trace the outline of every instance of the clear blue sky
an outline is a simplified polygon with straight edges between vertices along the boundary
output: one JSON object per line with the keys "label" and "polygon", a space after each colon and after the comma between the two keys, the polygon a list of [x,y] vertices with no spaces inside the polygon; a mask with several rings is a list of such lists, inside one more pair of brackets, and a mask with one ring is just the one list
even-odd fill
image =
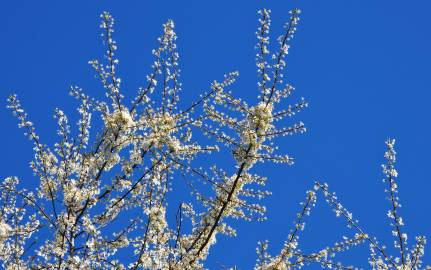
{"label": "clear blue sky", "polygon": [[[431,205],[429,201],[431,182],[429,171],[431,147],[430,143],[431,89],[430,74],[431,52],[431,1],[402,1],[344,0],[318,1],[198,0],[192,1],[67,1],[1,1],[0,6],[0,101],[0,111],[2,148],[0,178],[15,174],[28,183],[35,181],[27,164],[32,157],[31,145],[16,126],[16,121],[5,107],[8,93],[17,92],[44,142],[54,141],[55,122],[52,118],[53,109],[58,106],[73,114],[75,104],[68,95],[69,85],[79,85],[92,94],[102,91],[87,62],[103,54],[99,33],[99,14],[106,9],[116,17],[116,38],[119,44],[120,69],[125,93],[130,98],[143,82],[152,58],[150,53],[161,30],[161,24],[169,18],[175,20],[181,59],[184,99],[190,100],[208,87],[211,81],[230,71],[239,70],[242,77],[234,88],[235,95],[251,100],[257,94],[254,52],[257,10],[264,7],[272,9],[272,37],[279,35],[291,9],[299,6],[303,11],[298,31],[288,58],[288,79],[310,103],[310,107],[298,116],[309,128],[305,135],[286,138],[279,147],[296,158],[294,167],[273,167],[263,172],[270,177],[268,188],[275,193],[266,202],[269,220],[262,223],[239,223],[239,236],[234,239],[221,237],[208,262],[209,269],[220,269],[219,262],[227,266],[237,265],[241,269],[250,269],[255,260],[255,248],[257,240],[270,239],[273,254],[278,251],[287,235],[299,203],[315,180],[325,181],[336,191],[344,205],[353,212],[363,226],[388,246],[393,247],[386,214],[389,205],[385,198],[380,165],[383,161],[384,141],[389,136],[397,139],[399,181],[402,210],[411,245],[416,234],[425,234],[431,242]],[[302,250],[311,251],[333,243],[343,235],[352,235],[319,197],[317,206],[308,222],[302,241]],[[349,250],[345,260],[368,269],[366,247]]]}

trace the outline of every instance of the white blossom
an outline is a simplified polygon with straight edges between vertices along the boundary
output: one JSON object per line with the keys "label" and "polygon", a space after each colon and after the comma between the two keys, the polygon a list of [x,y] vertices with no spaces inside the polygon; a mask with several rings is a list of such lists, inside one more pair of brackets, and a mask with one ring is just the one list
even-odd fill
{"label": "white blossom", "polygon": [[[268,180],[265,171],[256,173],[259,164],[266,162],[293,164],[293,157],[277,149],[276,140],[307,131],[303,122],[290,122],[308,104],[303,98],[286,105],[295,88],[285,81],[286,60],[299,20],[300,10],[294,9],[273,49],[270,40],[270,10],[259,10],[256,63],[258,76],[258,98],[249,103],[230,92],[239,75],[237,71],[226,74],[222,80],[212,82],[208,91],[203,93],[187,106],[180,102],[182,88],[174,22],[170,19],[163,25],[157,48],[152,51],[153,61],[145,83],[129,105],[123,93],[122,81],[117,72],[119,61],[117,57],[118,44],[114,38],[114,18],[107,12],[102,12],[100,26],[106,51],[102,60],[89,61],[105,91],[105,99],[93,99],[77,86],[71,86],[70,95],[78,100],[76,129],[72,127],[66,113],[60,109],[55,110],[58,140],[51,148],[37,135],[35,125],[29,120],[16,94],[8,97],[8,107],[18,119],[18,126],[33,143],[34,158],[29,164],[38,183],[35,193],[21,188],[17,177],[7,177],[0,185],[0,261],[3,269],[117,269],[188,269],[203,269],[212,247],[223,236],[235,237],[240,231],[231,219],[241,219],[247,221],[265,221],[267,208],[259,200],[272,194],[263,188]],[[399,256],[391,256],[381,244],[361,227],[351,212],[339,202],[338,197],[327,185],[316,182],[313,190],[308,190],[292,227],[280,251],[275,255],[269,255],[267,241],[260,242],[257,249],[258,257],[255,270],[296,269],[315,262],[326,268],[355,269],[334,261],[335,255],[365,242],[370,245],[370,264],[373,269],[420,269],[426,241],[424,236],[416,236],[414,246],[409,250],[407,246],[407,234],[401,230],[404,222],[399,213],[396,159],[393,140],[388,140],[383,169],[388,196],[391,206],[388,213]],[[317,251],[307,254],[300,250],[300,235],[306,232],[306,220],[316,203],[320,192],[338,217],[344,218],[355,233]],[[177,205],[171,205],[172,190],[180,185],[191,196],[181,196]],[[123,261],[119,251],[128,256],[127,263]],[[219,161],[216,152],[220,152],[224,159]]]}

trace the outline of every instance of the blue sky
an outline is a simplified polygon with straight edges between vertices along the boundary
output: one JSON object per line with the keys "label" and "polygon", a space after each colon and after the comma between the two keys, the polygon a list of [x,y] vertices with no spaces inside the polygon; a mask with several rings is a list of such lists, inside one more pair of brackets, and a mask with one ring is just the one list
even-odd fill
{"label": "blue sky", "polygon": [[[32,157],[31,145],[16,126],[16,121],[5,107],[8,94],[14,92],[18,94],[43,140],[50,142],[54,141],[55,122],[51,115],[56,106],[73,114],[75,104],[68,94],[69,85],[79,85],[95,96],[101,95],[102,91],[86,61],[102,56],[103,51],[99,35],[99,14],[106,9],[116,18],[116,39],[119,45],[120,71],[125,95],[131,98],[139,86],[143,84],[151,62],[151,49],[156,46],[155,40],[161,31],[161,24],[170,18],[175,21],[182,69],[183,100],[191,100],[208,87],[212,81],[233,70],[240,70],[240,79],[233,89],[236,95],[251,101],[257,94],[254,50],[258,8],[272,9],[272,37],[279,36],[290,9],[298,7],[302,9],[301,21],[288,58],[288,79],[311,106],[296,117],[307,125],[307,134],[287,138],[280,143],[280,149],[291,154],[296,160],[294,167],[273,167],[262,172],[270,178],[268,186],[274,195],[265,202],[268,208],[268,221],[261,223],[238,223],[239,235],[234,240],[221,236],[207,263],[210,269],[236,265],[241,269],[250,269],[255,260],[254,249],[258,240],[269,239],[273,253],[278,251],[287,235],[300,202],[315,180],[327,182],[347,208],[353,212],[363,226],[388,246],[393,246],[386,213],[390,206],[385,198],[380,165],[383,161],[384,140],[389,137],[397,138],[399,182],[403,216],[411,245],[415,235],[423,234],[431,238],[431,206],[429,199],[431,185],[429,172],[431,147],[430,106],[431,21],[429,1],[374,1],[370,0],[354,1],[339,0],[323,1],[256,1],[199,0],[192,1],[1,1],[0,6],[0,75],[0,111],[2,148],[0,178],[15,174],[28,183],[35,181],[27,164]],[[322,248],[340,239],[341,235],[352,235],[319,197],[317,206],[308,222],[302,241],[304,251]],[[367,248],[348,250],[345,261],[367,268]]]}

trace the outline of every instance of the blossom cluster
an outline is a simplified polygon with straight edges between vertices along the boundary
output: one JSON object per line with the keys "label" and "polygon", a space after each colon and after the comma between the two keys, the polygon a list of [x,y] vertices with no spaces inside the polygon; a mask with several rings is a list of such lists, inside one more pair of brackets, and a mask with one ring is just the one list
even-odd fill
{"label": "blossom cluster", "polygon": [[[42,143],[16,95],[11,95],[8,100],[9,107],[18,120],[18,126],[25,129],[25,135],[32,141],[35,154],[30,166],[39,184],[34,193],[20,188],[18,177],[8,177],[0,185],[0,262],[4,269],[117,269],[203,269],[212,247],[221,235],[236,236],[237,229],[230,220],[264,221],[266,208],[259,200],[272,194],[263,188],[268,179],[262,172],[256,172],[255,165],[265,162],[293,165],[294,158],[278,149],[275,142],[285,136],[306,132],[305,124],[291,120],[308,105],[303,98],[290,102],[295,88],[285,81],[286,56],[298,24],[300,11],[296,9],[292,11],[272,54],[269,33],[271,22],[269,9],[259,11],[256,53],[258,95],[254,103],[248,103],[234,95],[230,89],[240,74],[236,71],[226,74],[221,81],[214,81],[208,90],[187,106],[180,104],[181,82],[174,21],[169,20],[163,25],[157,48],[152,51],[154,59],[144,87],[139,88],[137,95],[128,104],[122,90],[121,79],[117,73],[119,61],[116,57],[118,46],[114,38],[114,18],[107,12],[102,13],[100,26],[106,51],[103,60],[89,60],[105,93],[105,99],[94,99],[78,86],[71,87],[70,95],[79,101],[76,129],[71,127],[67,113],[55,108],[58,140],[52,147]],[[307,191],[296,220],[279,254],[273,256],[268,253],[268,241],[259,242],[256,270],[295,269],[315,262],[327,268],[353,269],[334,261],[336,254],[367,241],[370,245],[370,263],[373,269],[419,269],[426,241],[424,236],[416,237],[416,245],[409,251],[407,247],[407,235],[401,231],[403,221],[399,214],[400,205],[397,195],[394,140],[387,140],[386,162],[383,166],[391,208],[388,213],[396,240],[394,245],[401,252],[399,257],[391,257],[374,237],[365,232],[347,209],[339,203],[336,194],[329,191],[326,184],[316,183],[314,190]],[[346,219],[349,227],[357,231],[353,234],[315,253],[305,254],[300,249],[299,236],[305,228],[305,220],[315,205],[320,191],[336,214]],[[191,196],[183,196],[174,213],[168,203],[169,195],[182,183]],[[218,152],[229,157],[225,160],[208,165],[202,162]],[[89,137],[95,128],[97,136]],[[127,252],[127,259],[120,253]]]}
{"label": "blossom cluster", "polygon": [[[70,95],[79,101],[77,129],[71,128],[67,114],[58,108],[53,115],[57,121],[59,141],[52,148],[42,143],[16,95],[10,95],[8,106],[19,120],[19,127],[26,129],[26,135],[33,141],[35,154],[31,167],[39,182],[36,195],[17,189],[18,178],[6,178],[2,192],[3,214],[0,218],[0,244],[2,265],[7,269],[126,269],[201,269],[218,234],[236,235],[236,229],[229,224],[229,218],[264,221],[266,208],[255,201],[271,194],[261,189],[267,177],[251,172],[256,163],[268,161],[292,164],[294,159],[287,155],[274,153],[278,150],[271,141],[276,138],[306,131],[301,121],[289,127],[279,127],[275,122],[286,121],[308,105],[303,99],[293,105],[284,105],[285,109],[277,110],[278,104],[291,95],[294,88],[282,80],[288,45],[297,26],[299,10],[294,10],[283,34],[279,39],[279,47],[272,60],[266,60],[269,49],[269,10],[262,10],[258,38],[258,50],[263,64],[258,65],[260,95],[255,105],[250,105],[235,96],[228,90],[239,76],[239,72],[231,72],[220,82],[214,81],[210,90],[186,107],[179,106],[181,83],[174,21],[168,20],[163,26],[163,33],[157,40],[160,46],[152,51],[154,58],[145,86],[140,88],[136,97],[128,105],[121,89],[121,79],[118,75],[117,43],[114,38],[114,18],[107,12],[102,12],[100,26],[106,51],[103,60],[89,60],[105,92],[106,100],[94,99],[78,86],[71,87]],[[169,224],[167,194],[172,191],[172,182],[182,178],[191,178],[186,188],[190,187],[191,197],[184,199],[178,207],[176,225]],[[218,151],[230,153],[232,161],[207,167],[195,167],[200,157]],[[92,120],[101,119],[100,131],[93,141],[90,136]],[[118,250],[132,251],[133,258],[126,262],[119,260]],[[111,231],[119,221],[124,226],[118,231]],[[213,187],[210,193],[202,184],[209,184]],[[16,206],[19,198],[23,206]]]}

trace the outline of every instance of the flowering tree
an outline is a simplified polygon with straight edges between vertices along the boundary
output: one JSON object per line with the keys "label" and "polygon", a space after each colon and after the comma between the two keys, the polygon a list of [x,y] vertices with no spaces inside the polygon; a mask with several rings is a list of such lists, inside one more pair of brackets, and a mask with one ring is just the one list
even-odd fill
{"label": "flowering tree", "polygon": [[[303,122],[289,124],[291,118],[307,106],[303,98],[290,105],[282,105],[295,89],[283,80],[285,59],[299,20],[300,10],[293,10],[283,33],[278,39],[278,49],[271,55],[269,48],[270,11],[261,9],[257,33],[257,62],[259,94],[255,103],[251,106],[228,91],[236,79],[239,72],[231,72],[220,81],[214,81],[209,90],[183,109],[179,104],[181,86],[174,23],[170,20],[163,25],[163,33],[158,39],[160,46],[153,51],[154,61],[145,87],[140,88],[136,97],[128,103],[121,90],[121,81],[116,72],[119,61],[116,57],[117,44],[113,38],[115,20],[106,12],[101,15],[101,29],[106,51],[103,61],[93,60],[89,62],[105,90],[106,100],[95,100],[78,87],[71,87],[70,94],[79,101],[77,129],[72,132],[67,116],[59,109],[54,110],[58,126],[59,141],[52,148],[42,143],[16,95],[11,95],[8,100],[10,108],[34,146],[35,156],[30,167],[41,182],[34,193],[20,188],[17,177],[6,178],[1,185],[0,258],[4,269],[200,269],[205,267],[205,261],[219,234],[235,236],[236,228],[229,224],[229,219],[265,220],[265,207],[257,202],[271,193],[262,188],[267,180],[265,175],[255,172],[254,165],[262,162],[293,163],[293,158],[280,152],[273,143],[275,138],[306,132]],[[390,256],[376,239],[365,232],[329,190],[326,184],[316,183],[313,190],[307,191],[295,224],[279,254],[271,257],[267,252],[268,242],[259,242],[256,269],[288,269],[299,268],[310,263],[318,263],[326,267],[341,269],[352,268],[333,261],[335,254],[355,245],[367,242],[370,246],[370,263],[373,269],[419,269],[426,238],[419,237],[410,252],[407,248],[407,237],[401,230],[403,222],[398,212],[399,204],[397,194],[394,141],[388,140],[384,169],[391,206],[388,215],[394,227],[395,245],[400,251],[400,256]],[[304,218],[309,215],[320,191],[337,215],[345,218],[349,227],[356,231],[353,236],[312,254],[304,254],[298,248],[299,233],[304,229]],[[172,191],[172,182],[183,177],[192,194],[179,204],[175,213],[167,213],[167,194]],[[217,151],[230,153],[233,162],[222,162],[209,166],[199,166],[203,157]],[[90,136],[91,118],[98,117],[104,122],[96,136]],[[122,261],[118,253],[122,249],[134,254],[129,261]],[[173,223],[167,223],[171,215],[177,217]]]}

